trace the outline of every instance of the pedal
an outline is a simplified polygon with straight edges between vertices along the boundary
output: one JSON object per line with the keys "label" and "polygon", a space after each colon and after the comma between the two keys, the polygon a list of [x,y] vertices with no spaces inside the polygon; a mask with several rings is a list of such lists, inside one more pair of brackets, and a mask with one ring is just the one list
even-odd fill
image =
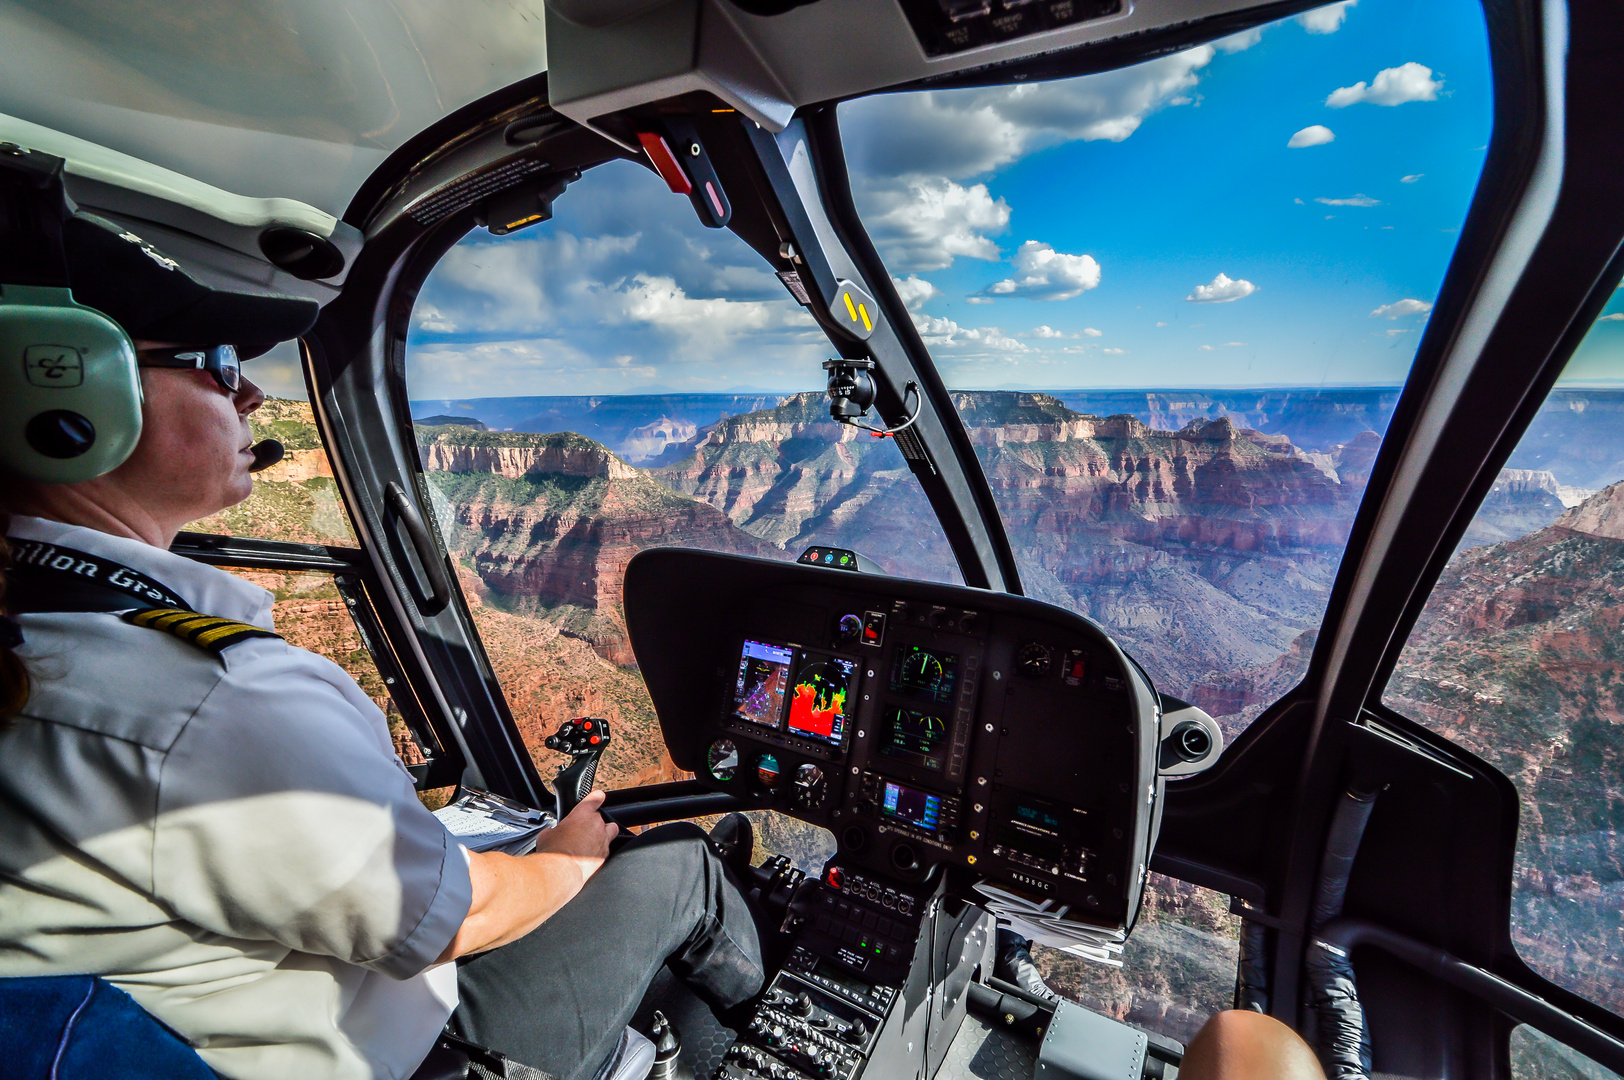
{"label": "pedal", "polygon": [[601,718],[577,718],[566,721],[558,731],[544,740],[544,747],[567,754],[570,759],[559,770],[553,781],[557,816],[560,821],[592,791],[599,759],[608,747],[611,739],[609,723]]}

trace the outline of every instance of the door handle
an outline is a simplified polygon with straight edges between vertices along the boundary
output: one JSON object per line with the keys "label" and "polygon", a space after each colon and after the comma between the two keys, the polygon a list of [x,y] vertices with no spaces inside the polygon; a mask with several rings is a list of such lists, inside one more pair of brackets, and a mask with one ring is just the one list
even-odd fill
{"label": "door handle", "polygon": [[436,616],[449,605],[451,597],[451,585],[437,548],[416,508],[401,485],[394,481],[388,481],[385,491],[386,505],[404,526],[419,563],[428,577],[429,593],[424,596],[414,573],[414,599],[420,612],[426,617]]}

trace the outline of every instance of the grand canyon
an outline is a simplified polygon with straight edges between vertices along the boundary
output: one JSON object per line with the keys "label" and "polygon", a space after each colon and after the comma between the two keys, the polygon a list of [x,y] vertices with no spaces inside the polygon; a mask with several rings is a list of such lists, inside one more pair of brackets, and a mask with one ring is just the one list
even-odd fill
{"label": "grand canyon", "polygon": [[[622,735],[599,775],[615,787],[676,778],[625,634],[619,582],[628,559],[643,548],[673,544],[790,560],[812,542],[857,549],[894,574],[956,582],[958,573],[928,506],[894,444],[830,422],[821,393],[416,401],[417,440],[436,520],[515,718],[545,775],[553,764],[540,739],[567,716],[609,716]],[[966,391],[953,394],[1014,546],[1026,592],[1097,620],[1145,665],[1162,690],[1201,703],[1233,736],[1300,678],[1397,391],[1393,387],[1224,391]],[[1624,875],[1618,852],[1619,594],[1624,582],[1624,466],[1624,391],[1558,388],[1496,484],[1428,608],[1389,690],[1388,703],[1489,759],[1516,781],[1526,801],[1518,863],[1517,947],[1545,974],[1616,1007]],[[1224,1006],[1233,980],[1235,925],[1220,896],[1157,878],[1121,972],[1044,951],[1042,964],[1063,991],[1129,1019],[1187,1038],[1205,1013]],[[253,500],[198,527],[250,535],[346,543],[344,514],[303,403],[270,402],[255,427],[292,447],[288,460],[261,476]],[[278,590],[277,616],[331,655],[365,668],[336,599],[294,580],[265,582]],[[812,866],[829,852],[828,838],[786,819],[760,820],[763,845]]]}

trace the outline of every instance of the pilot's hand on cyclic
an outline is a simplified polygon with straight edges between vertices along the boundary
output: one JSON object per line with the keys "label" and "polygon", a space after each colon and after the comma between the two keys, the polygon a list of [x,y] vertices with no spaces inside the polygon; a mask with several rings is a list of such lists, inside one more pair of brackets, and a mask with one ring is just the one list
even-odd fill
{"label": "pilot's hand on cyclic", "polygon": [[576,860],[584,879],[591,876],[609,855],[609,843],[619,833],[619,826],[605,819],[599,812],[607,794],[602,790],[595,790],[588,795],[553,828],[541,832],[537,842],[537,850],[569,856]]}

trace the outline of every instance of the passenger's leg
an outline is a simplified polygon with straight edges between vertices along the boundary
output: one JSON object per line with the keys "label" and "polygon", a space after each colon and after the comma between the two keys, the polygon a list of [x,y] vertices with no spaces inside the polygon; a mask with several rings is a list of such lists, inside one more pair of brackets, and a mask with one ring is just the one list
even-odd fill
{"label": "passenger's leg", "polygon": [[1324,1080],[1324,1074],[1311,1048],[1288,1026],[1261,1013],[1233,1010],[1216,1014],[1205,1024],[1187,1048],[1179,1073],[1179,1080]]}
{"label": "passenger's leg", "polygon": [[759,941],[748,903],[696,825],[675,822],[638,835],[612,856],[572,901],[525,938],[462,962],[458,973],[461,1002],[451,1024],[465,1038],[567,1080],[588,1079],[611,1052],[660,965],[666,963],[703,998],[720,1009],[736,1005],[760,991],[764,977]]}

